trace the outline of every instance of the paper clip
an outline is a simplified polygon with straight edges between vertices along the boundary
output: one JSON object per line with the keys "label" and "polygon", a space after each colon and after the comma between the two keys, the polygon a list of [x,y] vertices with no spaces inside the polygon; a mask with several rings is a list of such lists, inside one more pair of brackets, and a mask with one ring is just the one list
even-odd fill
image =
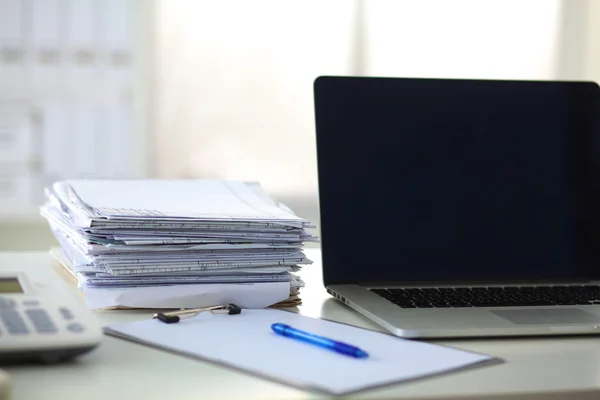
{"label": "paper clip", "polygon": [[157,313],[153,315],[152,319],[158,319],[165,323],[174,323],[178,322],[182,319],[187,318],[191,318],[197,315],[201,312],[206,311],[210,311],[214,314],[226,314],[233,315],[241,313],[241,308],[235,304],[229,303],[231,304],[223,305],[206,307],[193,309],[182,309],[178,311],[169,312],[165,313]]}

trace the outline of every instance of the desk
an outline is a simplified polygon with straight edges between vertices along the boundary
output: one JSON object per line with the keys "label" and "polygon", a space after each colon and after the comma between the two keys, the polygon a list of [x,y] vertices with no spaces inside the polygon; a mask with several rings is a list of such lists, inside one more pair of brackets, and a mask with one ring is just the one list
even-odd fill
{"label": "desk", "polygon": [[[164,352],[107,336],[99,348],[71,363],[55,366],[22,366],[6,368],[13,381],[13,400],[63,399],[94,400],[147,399],[324,399],[328,396],[298,390],[216,365]],[[573,337],[569,338],[436,341],[441,344],[495,355],[507,360],[503,363],[363,392],[352,397],[357,399],[378,398],[411,399],[537,399],[600,399],[600,337]],[[298,310],[303,315],[326,318],[376,330],[380,328],[328,296],[322,286],[320,271],[320,252],[309,248],[306,255],[316,263],[304,268],[302,276],[308,286],[301,292],[304,303]],[[27,263],[49,269],[52,258],[46,253],[0,253],[0,262],[16,265]],[[132,321],[149,318],[150,312],[128,311],[105,311],[95,313],[104,324]]]}

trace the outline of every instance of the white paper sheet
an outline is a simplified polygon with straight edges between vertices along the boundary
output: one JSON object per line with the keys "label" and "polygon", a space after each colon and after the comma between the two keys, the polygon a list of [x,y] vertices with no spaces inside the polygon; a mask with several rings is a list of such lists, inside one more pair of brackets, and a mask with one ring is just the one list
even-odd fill
{"label": "white paper sheet", "polygon": [[[192,319],[183,320],[176,324],[165,324],[157,320],[148,320],[106,327],[106,333],[161,348],[231,366],[273,379],[306,388],[314,388],[340,395],[375,386],[419,378],[498,360],[493,357],[396,337],[328,321],[310,318],[279,310],[268,309],[264,310],[244,310],[238,315],[213,315],[205,312]],[[276,322],[286,323],[293,327],[354,345],[370,353],[367,359],[354,359],[319,347],[276,335],[269,327]]]}
{"label": "white paper sheet", "polygon": [[162,285],[180,285],[203,284],[219,284],[252,283],[290,282],[291,278],[289,274],[264,274],[242,275],[242,274],[226,276],[188,276],[184,275],[178,276],[158,276],[144,277],[134,280],[130,277],[125,277],[121,279],[118,277],[105,278],[93,276],[87,276],[84,274],[77,274],[79,280],[85,283],[86,287],[91,288],[114,288],[118,287],[122,288],[151,286],[156,287]]}
{"label": "white paper sheet", "polygon": [[168,273],[177,273],[208,270],[218,270],[229,269],[237,267],[241,268],[264,267],[273,267],[285,265],[293,266],[297,264],[291,261],[287,263],[277,262],[262,261],[257,263],[249,262],[243,262],[222,264],[216,263],[210,264],[186,263],[180,262],[171,265],[167,264],[145,264],[142,266],[133,264],[131,265],[120,265],[116,266],[108,265],[103,267],[105,271],[115,275],[129,275],[146,274],[155,272]]}
{"label": "white paper sheet", "polygon": [[273,282],[269,283],[217,284],[200,284],[142,287],[108,288],[98,288],[82,287],[85,304],[90,309],[97,309],[115,307],[148,308],[196,308],[222,304],[233,303],[243,308],[264,308],[288,298],[290,294],[290,282]]}
{"label": "white paper sheet", "polygon": [[209,219],[213,218],[251,220],[271,220],[294,221],[301,228],[303,219],[271,202],[256,194],[256,188],[252,188],[240,181],[206,180],[70,180],[65,183],[72,188],[82,202],[92,208],[102,216],[127,217],[145,219],[153,217],[175,217]]}

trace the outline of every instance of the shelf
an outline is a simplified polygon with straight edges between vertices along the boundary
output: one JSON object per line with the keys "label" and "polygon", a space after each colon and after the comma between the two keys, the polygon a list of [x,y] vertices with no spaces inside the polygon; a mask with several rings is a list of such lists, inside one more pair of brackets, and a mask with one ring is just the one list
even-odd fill
{"label": "shelf", "polygon": [[10,224],[8,225],[17,224],[38,225],[42,225],[46,224],[45,220],[41,216],[38,208],[34,207],[11,207],[8,209],[0,209],[0,224]]}

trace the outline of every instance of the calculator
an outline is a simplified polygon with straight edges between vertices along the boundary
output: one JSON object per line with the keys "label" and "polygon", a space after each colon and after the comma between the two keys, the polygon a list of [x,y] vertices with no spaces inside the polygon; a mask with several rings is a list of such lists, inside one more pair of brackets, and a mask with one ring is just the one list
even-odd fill
{"label": "calculator", "polygon": [[92,312],[84,307],[82,300],[75,295],[74,291],[54,269],[38,265],[20,266],[11,271],[10,266],[0,265],[0,365],[6,363],[40,361],[46,363],[53,363],[67,360],[91,350],[100,344],[102,337],[102,329]]}

